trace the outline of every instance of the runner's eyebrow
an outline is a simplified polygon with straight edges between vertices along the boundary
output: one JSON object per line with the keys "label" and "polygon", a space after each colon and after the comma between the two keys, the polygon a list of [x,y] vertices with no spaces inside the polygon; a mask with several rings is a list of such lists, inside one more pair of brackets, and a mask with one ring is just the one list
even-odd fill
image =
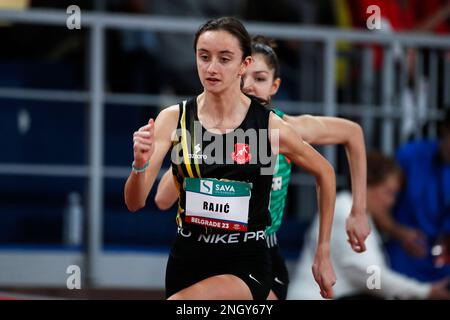
{"label": "runner's eyebrow", "polygon": [[227,54],[234,55],[234,52],[227,50],[223,50],[218,53],[224,54]]}
{"label": "runner's eyebrow", "polygon": [[[220,54],[224,54],[235,55],[235,53],[229,50],[223,50],[219,51]],[[206,49],[202,48],[197,49],[197,52],[202,53],[210,53],[210,51]]]}

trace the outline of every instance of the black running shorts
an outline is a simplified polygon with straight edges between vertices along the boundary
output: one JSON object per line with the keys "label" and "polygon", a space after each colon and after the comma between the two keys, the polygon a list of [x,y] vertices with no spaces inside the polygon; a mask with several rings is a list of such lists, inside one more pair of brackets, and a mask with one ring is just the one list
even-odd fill
{"label": "black running shorts", "polygon": [[213,276],[224,274],[232,274],[243,280],[249,288],[255,300],[265,300],[269,293],[272,281],[270,275],[271,269],[269,251],[266,244],[264,231],[217,234],[201,234],[181,229],[177,235],[169,257],[166,272],[166,298],[200,281]]}

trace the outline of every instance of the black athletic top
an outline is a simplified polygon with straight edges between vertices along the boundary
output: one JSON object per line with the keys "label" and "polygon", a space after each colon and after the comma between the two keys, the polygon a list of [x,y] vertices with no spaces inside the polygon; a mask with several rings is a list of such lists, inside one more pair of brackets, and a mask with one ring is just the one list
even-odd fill
{"label": "black athletic top", "polygon": [[[179,195],[177,219],[177,226],[201,232],[226,233],[230,231],[191,224],[185,221],[185,213],[186,193],[184,182],[184,178],[212,178],[246,182],[251,184],[251,195],[249,204],[248,231],[263,230],[272,223],[269,212],[269,204],[273,170],[275,158],[272,154],[268,134],[269,115],[271,111],[266,108],[255,99],[251,99],[251,103],[247,113],[241,124],[234,131],[224,134],[215,134],[208,131],[199,123],[196,97],[179,104],[179,118],[176,137],[172,144],[171,152],[172,170]],[[214,147],[221,138],[224,142],[221,148]],[[238,132],[247,132],[247,136],[237,135]],[[261,174],[262,167],[266,170],[265,174]],[[216,163],[210,163],[214,159]]]}

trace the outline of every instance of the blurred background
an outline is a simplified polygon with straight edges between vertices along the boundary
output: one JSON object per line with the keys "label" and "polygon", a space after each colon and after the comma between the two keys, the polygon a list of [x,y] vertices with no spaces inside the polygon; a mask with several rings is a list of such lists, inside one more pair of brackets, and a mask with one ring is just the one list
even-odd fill
{"label": "blurred background", "polygon": [[[251,34],[261,34],[277,39],[283,82],[273,104],[288,113],[340,116],[356,121],[364,130],[367,150],[378,150],[393,156],[399,146],[409,141],[438,137],[438,122],[450,106],[450,37],[449,2],[445,0],[277,0],[110,0],[75,1],[55,0],[0,0],[0,291],[4,297],[29,295],[86,298],[139,298],[158,299],[163,297],[165,267],[170,247],[176,233],[175,210],[160,212],[154,203],[155,190],[151,192],[145,209],[136,214],[128,212],[123,199],[123,188],[133,160],[131,135],[164,107],[201,92],[192,45],[194,32],[209,18],[232,15],[242,19]],[[284,222],[278,235],[283,254],[291,267],[299,256],[305,231],[316,212],[314,179],[298,170],[293,171]],[[349,169],[343,147],[318,148],[336,168],[339,189],[347,187]],[[81,290],[68,290],[66,285],[69,265],[78,265],[81,271]],[[366,10],[373,3],[381,8],[381,29],[368,30],[367,21],[371,14]],[[81,29],[69,29],[66,21],[76,11],[66,9],[75,4],[81,9]],[[162,167],[169,167],[168,157]]]}

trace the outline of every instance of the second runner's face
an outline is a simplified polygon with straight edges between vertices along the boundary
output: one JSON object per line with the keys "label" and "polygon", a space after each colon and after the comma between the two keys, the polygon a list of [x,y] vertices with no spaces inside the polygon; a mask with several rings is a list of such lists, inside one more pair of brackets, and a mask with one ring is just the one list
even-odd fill
{"label": "second runner's face", "polygon": [[280,78],[274,79],[274,69],[269,68],[263,55],[261,54],[254,54],[253,57],[253,63],[248,67],[244,76],[244,86],[243,91],[248,94],[250,94],[259,98],[269,101],[271,96],[275,95],[278,90],[280,83]]}
{"label": "second runner's face", "polygon": [[239,45],[239,40],[226,31],[218,30],[220,31],[207,31],[200,35],[198,39],[196,56],[198,73],[201,82],[205,90],[214,93],[219,93],[229,88],[234,85],[240,86],[240,76],[245,72],[245,68],[252,62],[249,56],[243,61],[242,57],[243,53]]}

